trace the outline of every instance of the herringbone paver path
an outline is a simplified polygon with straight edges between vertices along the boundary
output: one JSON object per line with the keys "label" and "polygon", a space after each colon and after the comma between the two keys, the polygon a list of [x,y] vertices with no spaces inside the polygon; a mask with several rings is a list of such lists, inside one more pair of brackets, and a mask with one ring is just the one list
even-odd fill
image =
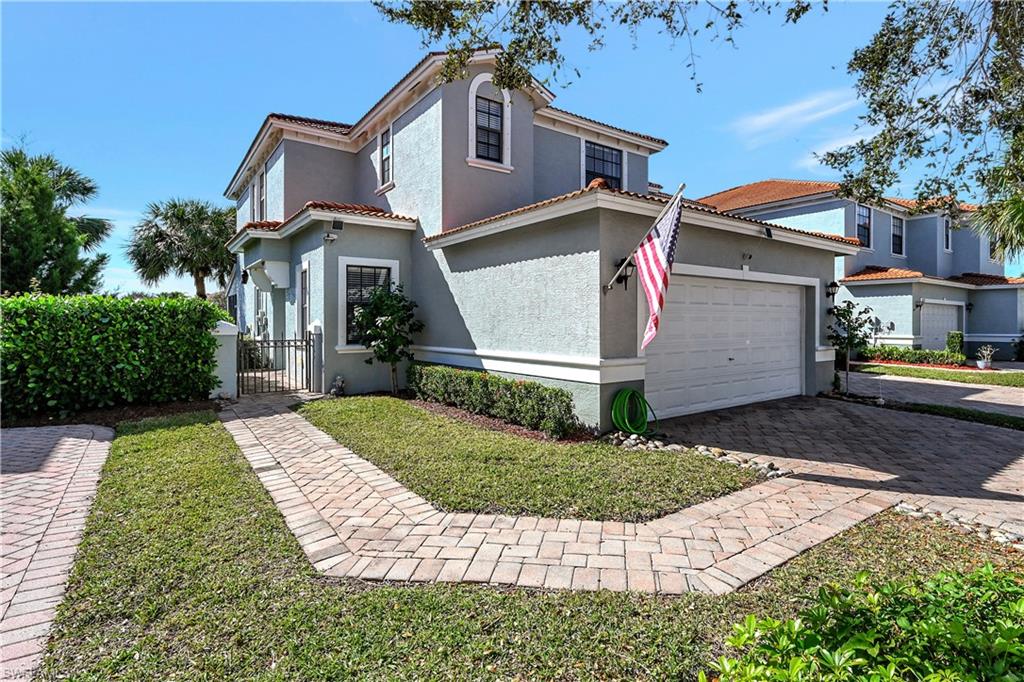
{"label": "herringbone paver path", "polygon": [[55,610],[61,599],[99,476],[113,437],[112,430],[104,427],[76,425],[30,428],[4,429],[0,434],[0,512],[2,516],[2,535],[0,539],[0,679],[28,679],[41,658]]}
{"label": "herringbone paver path", "polygon": [[877,472],[863,471],[852,486],[781,477],[646,523],[634,523],[443,512],[287,408],[296,397],[249,397],[221,413],[221,418],[273,498],[314,566],[327,574],[371,580],[416,581],[460,581],[550,588],[630,590],[676,594],[688,591],[726,593],[889,506],[897,500],[874,490]]}

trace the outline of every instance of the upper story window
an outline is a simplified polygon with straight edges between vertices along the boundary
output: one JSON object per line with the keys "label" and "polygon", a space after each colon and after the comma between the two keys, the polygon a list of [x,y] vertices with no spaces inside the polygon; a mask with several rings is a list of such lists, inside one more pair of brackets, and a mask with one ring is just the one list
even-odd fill
{"label": "upper story window", "polygon": [[892,216],[892,223],[891,250],[893,255],[900,256],[905,256],[904,238],[905,230],[903,217]]}
{"label": "upper story window", "polygon": [[951,253],[953,249],[952,244],[952,231],[951,220],[948,218],[943,218],[943,238],[944,250]]}
{"label": "upper story window", "polygon": [[999,262],[998,251],[998,242],[994,239],[989,238],[988,242],[988,246],[989,260],[995,262]]}
{"label": "upper story window", "polygon": [[380,186],[385,186],[392,181],[392,153],[391,130],[389,127],[380,134]]}
{"label": "upper story window", "polygon": [[870,207],[861,205],[857,205],[856,210],[856,235],[864,248],[872,248],[872,216]]}
{"label": "upper story window", "polygon": [[499,163],[503,163],[503,104],[477,95],[476,101],[476,158],[482,159]]}
{"label": "upper story window", "polygon": [[604,178],[612,189],[622,189],[622,151],[587,141],[585,151],[585,169],[584,186],[588,186],[596,178]]}
{"label": "upper story window", "polygon": [[261,171],[259,178],[258,193],[258,220],[266,220],[266,175],[265,171]]}
{"label": "upper story window", "polygon": [[249,221],[251,222],[256,220],[256,186],[254,182],[250,187],[248,202],[249,206]]}

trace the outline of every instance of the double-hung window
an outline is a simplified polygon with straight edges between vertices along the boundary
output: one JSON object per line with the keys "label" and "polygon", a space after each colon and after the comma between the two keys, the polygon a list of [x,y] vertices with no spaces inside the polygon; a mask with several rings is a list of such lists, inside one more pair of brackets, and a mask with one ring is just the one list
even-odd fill
{"label": "double-hung window", "polygon": [[950,218],[943,218],[943,242],[945,251],[950,252],[953,250],[952,245],[952,228]]}
{"label": "double-hung window", "polygon": [[370,296],[377,287],[389,287],[391,282],[391,267],[382,266],[348,265],[346,269],[346,344],[355,345],[362,343],[361,335],[356,331],[354,322],[356,315],[362,306],[369,302]]}
{"label": "double-hung window", "polygon": [[380,135],[380,184],[382,188],[392,181],[392,153],[391,132],[390,128],[384,130]]}
{"label": "double-hung window", "polygon": [[503,104],[477,95],[476,102],[476,158],[503,164],[502,152],[503,132]]}
{"label": "double-hung window", "polygon": [[856,210],[856,235],[864,248],[872,248],[872,216],[870,207],[861,205],[857,205]]}
{"label": "double-hung window", "polygon": [[597,178],[604,178],[609,186],[614,189],[622,189],[622,151],[587,141],[585,152],[585,172],[584,187]]}
{"label": "double-hung window", "polygon": [[904,241],[905,229],[903,217],[892,216],[892,223],[891,251],[894,256],[904,256],[905,252]]}

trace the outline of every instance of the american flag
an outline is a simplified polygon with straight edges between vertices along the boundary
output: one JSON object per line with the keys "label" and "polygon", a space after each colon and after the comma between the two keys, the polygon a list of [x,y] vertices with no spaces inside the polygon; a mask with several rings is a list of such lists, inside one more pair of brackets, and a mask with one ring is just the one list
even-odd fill
{"label": "american flag", "polygon": [[682,212],[682,188],[680,188],[637,249],[634,258],[640,283],[647,298],[650,314],[640,349],[645,349],[651,342],[657,333],[664,304],[664,299],[669,283],[672,264],[674,260]]}

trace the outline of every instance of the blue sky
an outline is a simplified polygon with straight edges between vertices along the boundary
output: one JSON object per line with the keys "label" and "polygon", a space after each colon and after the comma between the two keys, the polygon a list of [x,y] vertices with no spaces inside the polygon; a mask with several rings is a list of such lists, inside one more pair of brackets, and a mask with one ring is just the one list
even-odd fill
{"label": "blue sky", "polygon": [[[195,197],[226,204],[222,191],[267,112],[274,111],[353,122],[422,56],[424,47],[415,31],[384,22],[370,4],[184,3],[2,4],[2,133],[5,146],[23,138],[32,152],[51,152],[96,180],[101,188],[88,213],[114,220],[117,229],[102,249],[112,256],[104,281],[110,290],[131,291],[143,288],[124,259],[123,248],[146,203],[174,197]],[[752,17],[737,35],[737,47],[698,40],[698,77],[705,89],[698,95],[687,71],[688,51],[652,31],[642,33],[635,48],[626,32],[610,32],[603,50],[590,53],[580,35],[563,36],[569,64],[581,72],[566,85],[553,84],[557,106],[620,126],[664,137],[671,145],[651,160],[651,178],[669,187],[686,182],[688,196],[697,197],[735,185],[769,177],[831,179],[830,170],[818,166],[812,155],[856,138],[858,105],[844,66],[855,48],[865,43],[880,23],[886,5],[878,3],[833,4],[827,13],[815,10],[796,26],[784,26],[781,14]],[[193,292],[190,280],[168,279],[155,288]],[[1012,275],[1024,269],[1020,260],[1007,266]],[[898,191],[908,192],[916,178],[909,177]]]}

